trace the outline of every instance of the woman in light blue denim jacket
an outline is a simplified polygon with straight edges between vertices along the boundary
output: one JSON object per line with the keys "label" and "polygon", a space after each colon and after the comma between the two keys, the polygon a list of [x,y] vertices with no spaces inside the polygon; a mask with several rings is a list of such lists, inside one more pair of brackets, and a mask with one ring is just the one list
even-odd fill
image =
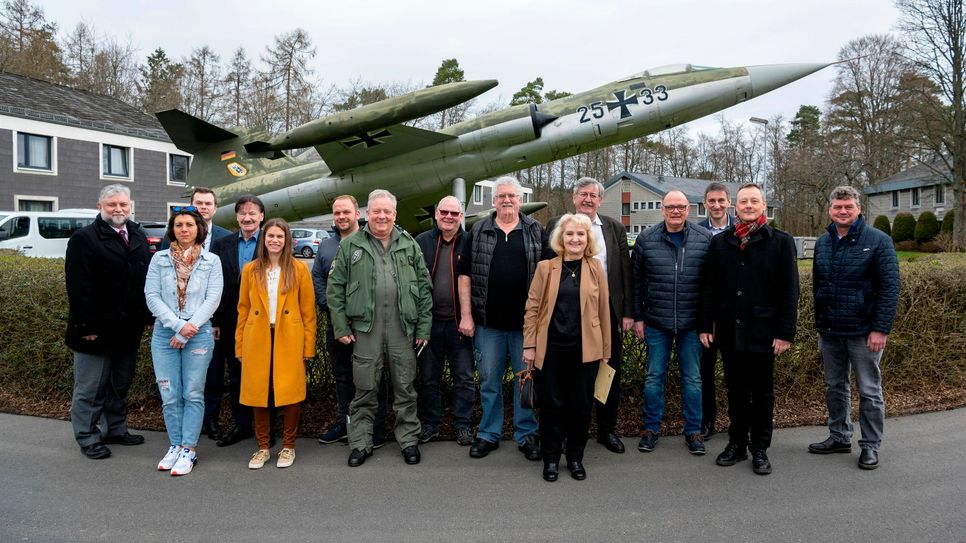
{"label": "woman in light blue denim jacket", "polygon": [[190,472],[197,460],[195,451],[203,421],[205,377],[214,346],[214,339],[209,321],[219,303],[223,288],[223,277],[219,257],[202,248],[207,235],[207,225],[194,206],[174,207],[165,233],[171,247],[155,254],[150,263],[145,284],[145,296],[148,307],[156,318],[151,345],[154,370],[162,401],[164,419],[171,446],[158,465],[158,470],[170,471],[171,475],[184,475]]}

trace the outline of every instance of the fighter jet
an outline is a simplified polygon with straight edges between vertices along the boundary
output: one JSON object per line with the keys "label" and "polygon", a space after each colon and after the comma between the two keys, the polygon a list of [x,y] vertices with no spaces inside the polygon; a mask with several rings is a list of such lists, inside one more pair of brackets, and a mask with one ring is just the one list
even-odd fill
{"label": "fighter jet", "polygon": [[[831,65],[822,63],[799,63],[726,68],[714,68],[685,64],[668,65],[640,72],[581,93],[540,104],[523,104],[487,114],[435,131],[412,127],[403,123],[458,105],[498,85],[492,80],[460,82],[431,87],[312,121],[275,137],[238,129],[226,130],[174,109],[156,114],[175,146],[194,155],[187,184],[213,188],[222,206],[215,218],[227,226],[233,218],[233,202],[241,195],[252,193],[264,200],[268,216],[296,220],[329,213],[334,197],[349,193],[364,203],[369,192],[377,187],[389,190],[398,197],[397,223],[413,233],[430,227],[435,204],[448,193],[465,202],[468,188],[475,182],[634,139],[694,120],[769,92]],[[302,161],[284,152],[313,147],[322,160]],[[528,205],[529,212],[543,205]]]}

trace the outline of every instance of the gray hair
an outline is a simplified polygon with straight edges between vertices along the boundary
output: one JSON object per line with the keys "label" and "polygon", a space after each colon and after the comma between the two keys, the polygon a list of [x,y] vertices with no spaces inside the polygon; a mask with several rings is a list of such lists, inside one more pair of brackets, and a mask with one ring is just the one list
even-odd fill
{"label": "gray hair", "polygon": [[580,190],[588,186],[593,185],[598,192],[598,196],[602,196],[604,191],[604,187],[602,183],[595,179],[591,177],[581,177],[575,182],[573,190],[573,194],[577,194]]}
{"label": "gray hair", "polygon": [[130,190],[127,186],[120,184],[112,184],[104,187],[101,190],[98,197],[98,203],[102,203],[107,199],[119,194],[124,194],[129,200],[131,196]]}
{"label": "gray hair", "polygon": [[829,197],[829,205],[831,205],[833,200],[854,200],[857,205],[861,207],[860,193],[853,186],[843,185],[844,186],[839,186],[833,189]]}
{"label": "gray hair", "polygon": [[371,206],[372,201],[379,198],[388,198],[391,202],[393,209],[396,210],[397,204],[397,199],[392,193],[387,190],[383,189],[376,189],[369,193],[367,202],[367,206]]}
{"label": "gray hair", "polygon": [[442,198],[437,205],[437,208],[441,206],[446,201],[451,199],[456,202],[458,206],[461,213],[465,213],[465,209],[463,204],[457,197],[450,195]]}
{"label": "gray hair", "polygon": [[509,186],[513,187],[515,192],[518,197],[522,195],[522,187],[517,179],[512,176],[502,176],[495,180],[492,189],[492,198],[494,203],[496,201],[496,197],[499,187],[504,186]]}

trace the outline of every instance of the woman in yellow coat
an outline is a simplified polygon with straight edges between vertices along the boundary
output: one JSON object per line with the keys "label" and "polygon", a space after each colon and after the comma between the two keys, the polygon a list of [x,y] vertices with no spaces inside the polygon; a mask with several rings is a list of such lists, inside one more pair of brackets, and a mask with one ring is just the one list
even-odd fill
{"label": "woman in yellow coat", "polygon": [[295,456],[295,443],[300,415],[300,403],[306,398],[306,374],[305,361],[315,356],[316,316],[313,286],[308,268],[293,258],[292,234],[285,220],[275,218],[266,222],[259,237],[256,258],[243,268],[240,288],[235,349],[242,368],[240,403],[253,407],[255,433],[259,448],[250,458],[249,469],[260,469],[270,457],[270,411],[272,407],[284,407],[284,429],[283,448],[279,453],[277,468],[292,466]]}
{"label": "woman in yellow coat", "polygon": [[562,441],[566,441],[567,468],[575,480],[585,480],[586,471],[582,463],[590,421],[594,383],[600,364],[606,364],[611,354],[610,314],[607,277],[599,260],[593,257],[599,252],[589,219],[583,214],[566,214],[560,218],[550,238],[550,246],[559,256],[539,263],[530,287],[525,309],[523,339],[523,359],[529,367],[537,367],[536,377],[540,430],[544,463],[543,478],[548,481],[557,481]]}

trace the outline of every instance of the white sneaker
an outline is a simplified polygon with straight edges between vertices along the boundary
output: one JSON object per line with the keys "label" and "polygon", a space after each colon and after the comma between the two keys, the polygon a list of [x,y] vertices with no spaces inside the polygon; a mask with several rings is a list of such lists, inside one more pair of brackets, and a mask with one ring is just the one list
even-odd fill
{"label": "white sneaker", "polygon": [[180,476],[185,475],[191,472],[197,460],[197,456],[195,452],[187,448],[182,448],[177,460],[170,472],[172,476]]}
{"label": "white sneaker", "polygon": [[279,468],[286,468],[290,466],[294,463],[295,455],[295,450],[290,448],[284,448],[280,451],[276,466]]}
{"label": "white sneaker", "polygon": [[252,456],[250,460],[248,465],[249,469],[261,469],[264,465],[270,458],[270,451],[265,449],[258,449]]}
{"label": "white sneaker", "polygon": [[171,446],[165,455],[158,464],[157,469],[160,471],[167,471],[172,469],[176,462],[180,454],[181,448],[180,446]]}

